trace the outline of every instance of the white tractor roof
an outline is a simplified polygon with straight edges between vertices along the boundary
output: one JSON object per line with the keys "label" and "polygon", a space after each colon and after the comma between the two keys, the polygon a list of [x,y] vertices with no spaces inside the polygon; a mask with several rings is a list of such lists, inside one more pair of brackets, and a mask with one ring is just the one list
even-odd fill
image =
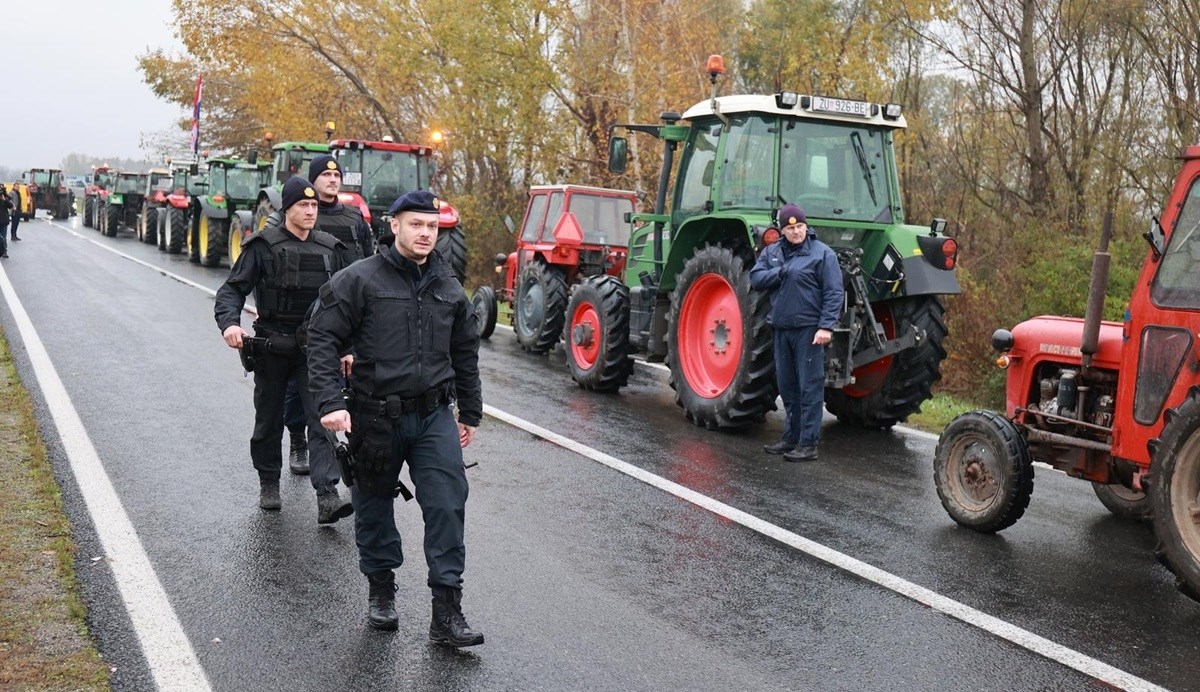
{"label": "white tractor roof", "polygon": [[[717,98],[720,112],[725,115],[750,112],[757,112],[819,120],[875,125],[892,128],[906,128],[906,120],[902,114],[895,120],[885,119],[882,114],[884,106],[879,104],[874,116],[860,116],[815,110],[812,109],[818,100],[824,98],[799,95],[797,105],[791,108],[782,108],[776,105],[775,95],[730,95]],[[710,100],[706,100],[692,106],[683,113],[682,118],[688,120],[715,114]],[[841,103],[861,104],[866,102],[853,100],[830,98],[826,100]],[[809,109],[802,108],[799,104],[808,98],[810,105]]]}

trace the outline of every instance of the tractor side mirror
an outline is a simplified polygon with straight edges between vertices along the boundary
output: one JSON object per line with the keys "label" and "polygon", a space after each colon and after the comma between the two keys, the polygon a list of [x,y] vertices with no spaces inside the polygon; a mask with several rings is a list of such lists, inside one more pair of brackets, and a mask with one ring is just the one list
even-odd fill
{"label": "tractor side mirror", "polygon": [[516,229],[515,224],[510,215],[506,215],[503,220],[504,225],[510,234],[516,234]]}
{"label": "tractor side mirror", "polygon": [[609,154],[608,169],[613,173],[620,174],[625,172],[628,155],[628,142],[626,138],[620,137],[611,137],[609,143]]}
{"label": "tractor side mirror", "polygon": [[1150,245],[1155,262],[1162,257],[1165,247],[1165,233],[1157,216],[1152,216],[1149,229],[1143,236]]}
{"label": "tractor side mirror", "polygon": [[189,170],[190,175],[198,175],[199,171],[198,164],[194,163],[190,165]]}

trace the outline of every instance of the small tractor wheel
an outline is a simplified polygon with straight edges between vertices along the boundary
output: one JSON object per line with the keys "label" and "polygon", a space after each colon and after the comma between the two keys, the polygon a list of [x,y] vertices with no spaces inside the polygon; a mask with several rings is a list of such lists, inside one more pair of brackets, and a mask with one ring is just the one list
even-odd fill
{"label": "small tractor wheel", "polygon": [[982,410],[962,414],[951,421],[944,430],[936,447],[934,463],[934,480],[941,503],[954,521],[963,526],[982,533],[993,533],[1011,526],[1021,517],[1028,506],[1033,491],[1034,469],[1026,441],[1012,421],[996,412]]}
{"label": "small tractor wheel", "polygon": [[1200,388],[1193,387],[1185,401],[1179,406],[1166,412],[1164,416],[1166,422],[1153,453],[1148,481],[1150,502],[1158,545],[1156,549],[1157,556],[1173,573],[1179,590],[1194,600],[1200,600]]}
{"label": "small tractor wheel", "polygon": [[857,382],[842,389],[825,389],[826,408],[842,422],[870,428],[890,428],[920,410],[921,404],[930,398],[933,384],[941,379],[940,363],[947,356],[943,343],[948,333],[943,318],[945,308],[936,296],[922,295],[876,303],[872,306],[889,339],[906,332],[914,325],[924,331],[926,337],[916,346],[857,368],[854,373]]}
{"label": "small tractor wheel", "polygon": [[227,252],[228,230],[228,220],[201,215],[198,223],[197,234],[198,251],[202,265],[208,267],[219,267]]}
{"label": "small tractor wheel", "polygon": [[459,281],[465,285],[468,259],[465,236],[460,226],[456,225],[452,228],[440,229],[435,248],[451,267],[454,274]]}
{"label": "small tractor wheel", "polygon": [[494,331],[497,320],[497,302],[494,290],[491,286],[481,285],[475,289],[471,299],[472,306],[476,317],[480,339],[488,339]]}
{"label": "small tractor wheel", "polygon": [[107,204],[104,209],[103,235],[110,237],[115,237],[117,236],[122,216],[122,210],[119,206],[111,204]]}
{"label": "small tractor wheel", "polygon": [[601,392],[615,392],[625,385],[633,369],[633,362],[629,355],[629,320],[630,305],[628,288],[617,278],[608,275],[592,276],[575,287],[568,305],[565,338],[566,359],[573,379],[583,388]]}
{"label": "small tractor wheel", "polygon": [[248,211],[233,212],[229,222],[227,244],[228,259],[231,267],[235,264],[241,253],[242,243],[252,232],[252,217]]}
{"label": "small tractor wheel", "polygon": [[1092,484],[1095,493],[1100,501],[1114,516],[1124,519],[1147,521],[1152,519],[1153,515],[1149,500],[1145,493],[1135,491],[1118,484],[1093,483]]}
{"label": "small tractor wheel", "polygon": [[751,289],[748,277],[754,258],[726,247],[707,245],[688,259],[677,279],[668,319],[666,360],[670,371],[669,383],[676,393],[676,401],[694,424],[709,429],[737,429],[763,420],[766,412],[774,410],[777,393],[773,355],[773,336],[767,321],[770,306],[767,294]]}
{"label": "small tractor wheel", "polygon": [[91,228],[93,226],[93,219],[94,197],[85,197],[83,226]]}
{"label": "small tractor wheel", "polygon": [[188,209],[170,208],[164,230],[167,234],[166,249],[169,254],[181,254],[189,244],[187,240],[190,232]]}
{"label": "small tractor wheel", "polygon": [[514,330],[519,344],[530,353],[543,354],[553,349],[561,336],[565,317],[567,298],[567,285],[563,270],[548,265],[538,259],[528,263],[519,276],[517,296],[513,312]]}

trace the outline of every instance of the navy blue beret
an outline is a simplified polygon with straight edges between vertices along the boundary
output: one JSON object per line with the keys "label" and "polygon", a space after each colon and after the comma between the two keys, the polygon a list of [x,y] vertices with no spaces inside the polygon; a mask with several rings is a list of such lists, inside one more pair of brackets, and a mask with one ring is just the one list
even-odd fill
{"label": "navy blue beret", "polygon": [[297,202],[306,199],[317,200],[317,195],[316,190],[308,180],[300,176],[296,175],[288,179],[283,186],[281,194],[282,200],[282,207],[280,211],[285,211]]}
{"label": "navy blue beret", "polygon": [[429,191],[418,190],[406,193],[395,200],[389,208],[388,213],[393,216],[405,211],[412,211],[424,213],[440,213],[440,200]]}

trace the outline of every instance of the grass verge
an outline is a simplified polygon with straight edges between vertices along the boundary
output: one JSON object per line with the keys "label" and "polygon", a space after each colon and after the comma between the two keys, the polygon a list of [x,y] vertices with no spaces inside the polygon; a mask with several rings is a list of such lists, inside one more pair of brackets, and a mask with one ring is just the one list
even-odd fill
{"label": "grass verge", "polygon": [[31,399],[17,377],[8,344],[0,330],[0,689],[41,690],[99,690],[109,688],[108,669],[88,636],[83,605],[73,567],[74,546],[70,524],[63,510],[61,496],[36,425]]}
{"label": "grass verge", "polygon": [[940,433],[953,418],[962,413],[982,408],[978,405],[946,394],[935,394],[932,398],[922,404],[920,412],[909,417],[905,424],[911,427],[934,433]]}

